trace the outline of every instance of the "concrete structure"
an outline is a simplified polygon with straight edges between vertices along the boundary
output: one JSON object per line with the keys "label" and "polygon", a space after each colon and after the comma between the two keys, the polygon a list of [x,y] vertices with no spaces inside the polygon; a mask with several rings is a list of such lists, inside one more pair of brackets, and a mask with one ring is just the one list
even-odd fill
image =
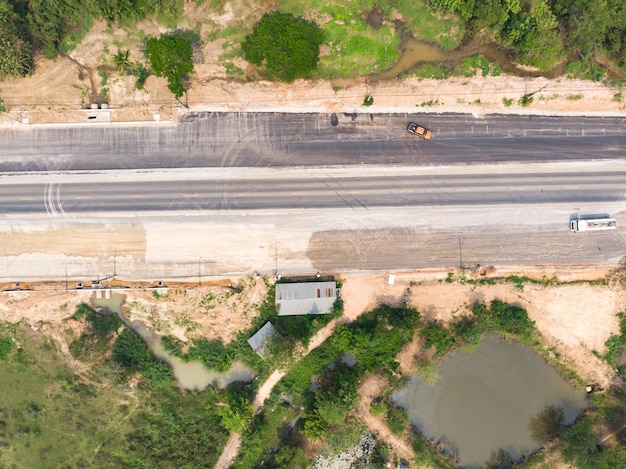
{"label": "concrete structure", "polygon": [[267,341],[273,338],[283,339],[282,337],[276,330],[269,320],[265,325],[260,328],[248,341],[249,344],[258,355],[263,358]]}
{"label": "concrete structure", "polygon": [[290,315],[324,314],[332,312],[333,305],[337,298],[337,290],[335,282],[305,282],[301,283],[280,283],[276,284],[276,301],[279,316]]}

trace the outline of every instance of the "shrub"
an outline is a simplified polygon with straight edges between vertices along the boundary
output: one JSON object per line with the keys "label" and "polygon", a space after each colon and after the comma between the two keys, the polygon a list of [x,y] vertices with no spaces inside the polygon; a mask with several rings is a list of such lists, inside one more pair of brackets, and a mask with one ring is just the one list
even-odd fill
{"label": "shrub", "polygon": [[424,326],[420,332],[421,335],[424,339],[424,348],[429,349],[435,347],[437,355],[444,355],[456,342],[455,338],[452,332],[441,323],[437,321],[431,321]]}
{"label": "shrub", "polygon": [[617,314],[620,325],[620,334],[618,335],[612,334],[605,343],[607,350],[603,357],[611,366],[616,367],[617,363],[617,357],[618,353],[626,344],[626,312],[620,312]]}
{"label": "shrub", "polygon": [[564,430],[561,434],[561,449],[565,462],[575,462],[578,467],[593,467],[598,460],[598,454],[595,436],[592,423],[589,418],[582,418],[577,422]]}
{"label": "shrub", "polygon": [[152,359],[151,353],[144,342],[135,333],[125,327],[122,332],[117,338],[112,349],[112,357],[114,361],[122,366],[128,371],[137,371],[149,365]]}
{"label": "shrub", "polygon": [[485,303],[479,302],[475,302],[472,307],[472,312],[476,319],[480,330],[485,332],[489,331],[502,332],[515,335],[523,342],[528,343],[532,341],[532,333],[534,329],[534,321],[529,320],[527,313],[523,308],[507,304],[499,300],[493,300],[488,307]]}
{"label": "shrub", "polygon": [[0,361],[4,360],[9,354],[11,352],[13,345],[11,340],[6,338],[0,338]]}
{"label": "shrub", "polygon": [[324,40],[323,31],[315,24],[287,13],[277,12],[265,13],[260,21],[254,28],[252,34],[246,37],[242,44],[242,49],[245,59],[249,62],[258,66],[265,66],[268,77],[290,82],[300,77],[307,76],[316,68],[319,60],[320,47]]}

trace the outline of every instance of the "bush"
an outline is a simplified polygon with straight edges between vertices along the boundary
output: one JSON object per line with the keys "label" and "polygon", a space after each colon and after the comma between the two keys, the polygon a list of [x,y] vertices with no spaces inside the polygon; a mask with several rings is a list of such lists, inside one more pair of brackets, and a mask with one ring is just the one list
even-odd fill
{"label": "bush", "polygon": [[441,323],[437,321],[431,321],[424,326],[420,332],[421,335],[424,339],[424,348],[429,349],[435,347],[437,355],[443,355],[452,348],[452,347],[456,342],[454,334]]}
{"label": "bush", "polygon": [[486,332],[491,331],[508,333],[517,336],[522,342],[529,343],[532,341],[532,333],[534,329],[534,321],[529,320],[527,313],[523,308],[507,304],[499,300],[493,300],[488,307],[485,303],[475,302],[472,307],[472,312],[481,331]]}
{"label": "bush", "polygon": [[594,81],[601,81],[604,76],[604,71],[598,67],[598,65],[591,61],[587,56],[583,56],[580,61],[574,61],[568,64],[565,73],[566,77],[573,78],[588,79]]}
{"label": "bush", "polygon": [[603,357],[614,369],[617,365],[617,356],[620,351],[626,344],[626,312],[620,312],[617,314],[620,325],[620,335],[612,334],[605,343],[607,350]]}
{"label": "bush", "polygon": [[451,325],[455,336],[462,342],[464,343],[473,345],[478,343],[480,339],[480,331],[478,327],[476,319],[469,316],[463,316],[453,321]]}
{"label": "bush", "polygon": [[390,404],[387,411],[386,417],[386,421],[389,428],[393,434],[398,435],[402,434],[409,422],[404,410],[392,404]]}
{"label": "bush", "polygon": [[109,349],[113,334],[118,330],[122,323],[116,314],[104,314],[96,312],[88,304],[82,303],[78,305],[73,317],[79,320],[84,318],[90,326],[90,331],[73,340],[69,345],[69,350],[72,356],[77,360],[85,362],[95,360],[105,355]]}
{"label": "bush", "polygon": [[583,468],[586,467],[596,467],[599,457],[592,423],[589,418],[583,418],[563,431],[561,435],[561,449],[565,462],[575,462],[577,467]]}
{"label": "bush", "polygon": [[128,371],[132,372],[137,371],[148,366],[152,360],[152,355],[147,346],[135,333],[125,327],[122,332],[117,338],[112,349],[112,355],[113,361],[119,364]]}
{"label": "bush", "polygon": [[11,340],[7,338],[0,338],[0,361],[4,360],[9,354],[12,350],[13,344]]}
{"label": "bush", "polygon": [[501,448],[496,451],[492,451],[489,458],[484,465],[484,469],[508,469],[514,467],[514,461],[511,455],[504,449]]}
{"label": "bush", "polygon": [[252,34],[246,37],[242,44],[242,49],[245,59],[249,62],[258,66],[264,66],[269,78],[274,78],[284,81],[290,82],[300,77],[308,76],[317,66],[319,59],[320,47],[324,40],[323,31],[315,24],[287,13],[273,12],[264,14],[260,21],[254,28]]}

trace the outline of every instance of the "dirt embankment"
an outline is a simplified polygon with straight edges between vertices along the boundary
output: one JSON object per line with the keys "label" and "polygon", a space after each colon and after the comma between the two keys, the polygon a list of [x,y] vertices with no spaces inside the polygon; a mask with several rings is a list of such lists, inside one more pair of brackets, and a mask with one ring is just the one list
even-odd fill
{"label": "dirt embankment", "polygon": [[[450,284],[446,280],[447,272],[416,272],[396,273],[393,285],[389,285],[389,275],[343,275],[342,297],[345,303],[345,312],[340,322],[350,321],[379,303],[398,304],[405,301],[420,311],[424,319],[447,321],[466,313],[473,302],[499,299],[525,308],[549,347],[553,348],[573,364],[584,379],[607,386],[614,371],[592,354],[594,350],[602,353],[605,349],[604,344],[610,335],[620,332],[616,312],[626,311],[626,295],[620,283],[582,282],[582,276],[592,280],[604,279],[608,272],[561,273],[550,271],[548,277],[558,274],[561,280],[581,282],[557,285],[525,283],[521,286],[499,281],[494,284],[479,285],[465,282],[457,276]],[[267,285],[262,278],[244,277],[236,279],[226,279],[214,283],[166,285],[162,288],[147,284],[131,284],[118,280],[104,282],[102,286],[133,287],[118,290],[126,295],[131,319],[140,319],[157,332],[174,335],[184,341],[194,337],[222,338],[226,344],[240,331],[246,329],[258,314],[257,308],[267,294]],[[70,325],[69,319],[80,302],[88,302],[94,290],[88,289],[67,291],[65,282],[20,284],[17,291],[14,284],[0,285],[0,320],[13,322],[24,321],[34,326],[44,325],[59,332]],[[409,347],[399,356],[403,371],[411,373],[415,355]],[[332,333],[332,327],[323,329],[311,347],[316,346]],[[68,287],[72,290],[76,285],[72,283]]]}

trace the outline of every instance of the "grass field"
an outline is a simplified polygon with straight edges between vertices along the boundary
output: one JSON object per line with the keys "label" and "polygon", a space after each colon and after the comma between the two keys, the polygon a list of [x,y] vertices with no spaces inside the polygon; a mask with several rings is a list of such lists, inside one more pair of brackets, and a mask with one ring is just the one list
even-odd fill
{"label": "grass field", "polygon": [[[320,78],[330,78],[350,76],[359,76],[379,73],[392,66],[400,56],[400,47],[404,37],[411,35],[418,39],[434,43],[444,50],[450,50],[459,45],[463,32],[454,16],[441,17],[429,9],[425,0],[412,1],[404,0],[358,0],[350,2],[312,0],[305,5],[297,0],[281,0],[278,6],[279,10],[316,21],[324,31],[329,51],[321,57],[316,76]],[[367,21],[368,15],[374,9],[381,23],[374,26]]]}
{"label": "grass field", "polygon": [[105,389],[78,376],[70,369],[53,340],[35,333],[24,326],[15,326],[11,336],[22,346],[18,350],[16,345],[0,364],[0,387],[2,391],[2,402],[0,412],[0,438],[4,446],[0,456],[0,467],[28,468],[32,469],[56,467],[90,467],[101,445],[116,446],[126,429],[129,405],[128,388],[112,386]]}

